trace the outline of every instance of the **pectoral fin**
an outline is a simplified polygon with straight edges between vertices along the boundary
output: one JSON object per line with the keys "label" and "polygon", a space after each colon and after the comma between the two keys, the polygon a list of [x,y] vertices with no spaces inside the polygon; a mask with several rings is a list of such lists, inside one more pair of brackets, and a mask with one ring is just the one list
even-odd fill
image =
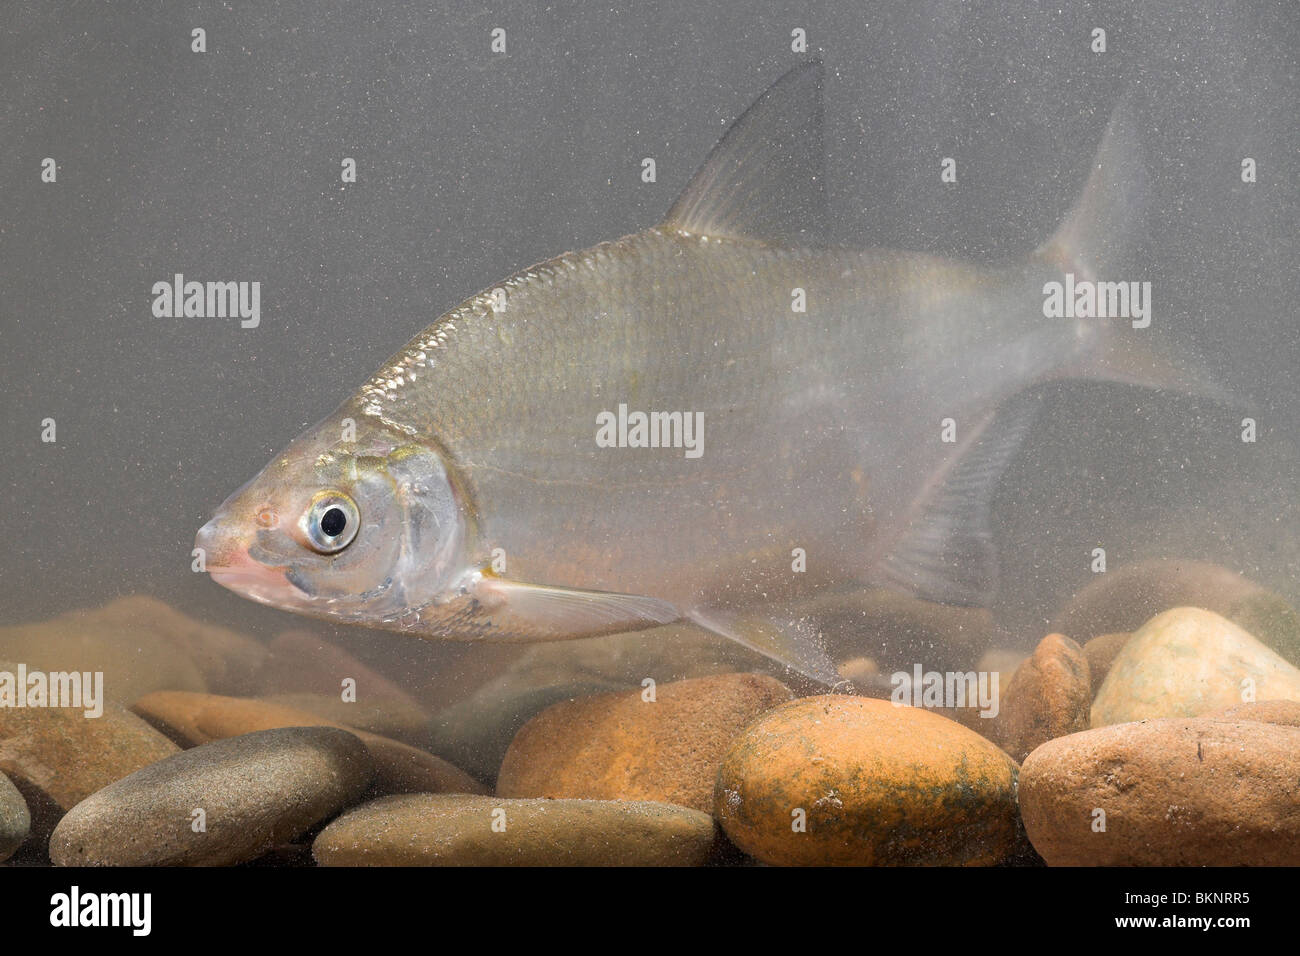
{"label": "pectoral fin", "polygon": [[553,641],[582,638],[643,629],[679,620],[683,615],[670,603],[654,597],[528,584],[483,573],[467,589],[477,605],[473,613],[485,639],[515,642]]}
{"label": "pectoral fin", "polygon": [[690,614],[690,620],[707,630],[732,640],[820,683],[833,687],[843,684],[833,662],[823,647],[816,619],[810,616],[784,613],[774,608],[768,614],[731,612],[715,609],[709,609]]}

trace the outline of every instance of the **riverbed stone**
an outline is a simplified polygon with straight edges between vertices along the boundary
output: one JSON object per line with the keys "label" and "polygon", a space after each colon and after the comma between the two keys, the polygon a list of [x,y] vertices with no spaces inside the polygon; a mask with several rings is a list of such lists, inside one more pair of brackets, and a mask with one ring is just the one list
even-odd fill
{"label": "riverbed stone", "polygon": [[198,744],[268,729],[297,726],[332,726],[354,733],[367,747],[375,766],[374,786],[380,793],[432,792],[486,793],[488,789],[468,774],[441,758],[408,744],[267,700],[181,692],[156,692],[139,699],[132,709],[155,726],[187,745]]}
{"label": "riverbed stone", "polygon": [[50,857],[57,866],[86,866],[226,865],[249,861],[297,837],[361,798],[371,781],[372,765],[364,744],[352,733],[329,727],[295,727],[264,731],[207,743],[160,761],[100,790],[77,805],[62,819],[50,839]]}
{"label": "riverbed stone", "polygon": [[720,759],[733,738],[755,717],[792,697],[786,685],[766,675],[742,673],[709,676],[674,682],[650,688],[599,695],[555,704],[528,722],[516,736],[502,763],[496,789],[500,796],[646,800],[677,804],[708,812],[713,806],[713,788]]}
{"label": "riverbed stone", "polygon": [[1129,632],[1116,632],[1095,637],[1086,642],[1082,649],[1089,666],[1090,687],[1093,697],[1104,681],[1114,661],[1133,635]]}
{"label": "riverbed stone", "polygon": [[997,742],[1019,763],[1039,745],[1053,738],[1089,729],[1092,697],[1088,661],[1079,645],[1064,635],[1050,634],[1041,641],[1031,656],[1021,664],[1004,687],[995,726]]}
{"label": "riverbed stone", "polygon": [[828,695],[796,700],[774,709],[750,724],[728,749],[717,776],[714,814],[731,840],[746,853],[763,862],[780,865],[992,865],[1003,861],[1021,848],[1016,803],[1017,764],[995,744],[955,722],[925,710],[869,698]]}
{"label": "riverbed stone", "polygon": [[31,820],[27,805],[22,795],[5,774],[0,773],[0,862],[9,858],[23,843],[29,835]]}
{"label": "riverbed stone", "polygon": [[1256,700],[1300,700],[1300,671],[1237,625],[1213,612],[1199,608],[1181,607],[1159,614],[1136,631],[1115,659],[1092,705],[1092,723],[1094,727],[1156,717],[1194,716]]}
{"label": "riverbed stone", "polygon": [[1051,629],[1085,643],[1098,635],[1134,631],[1152,617],[1174,607],[1193,606],[1225,614],[1241,599],[1264,591],[1259,585],[1228,569],[1207,562],[1163,559],[1152,559],[1127,564],[1107,571],[1077,593],[1051,624]]}
{"label": "riverbed stone", "polygon": [[[33,833],[41,839],[47,837],[60,816],[89,795],[115,781],[179,751],[176,745],[140,718],[115,703],[104,703],[101,717],[87,717],[81,708],[0,708],[0,771],[8,775],[23,795],[31,812]],[[14,666],[0,663],[0,671]]]}
{"label": "riverbed stone", "polygon": [[717,841],[713,820],[706,812],[655,802],[558,799],[509,799],[481,796],[413,794],[387,797],[357,807],[330,823],[316,838],[312,851],[318,863],[327,866],[693,866],[709,862]]}
{"label": "riverbed stone", "polygon": [[1294,866],[1300,863],[1300,804],[1296,798],[1296,781],[1300,779],[1300,729],[1255,721],[1203,717],[1153,719],[1098,728],[1047,742],[1027,757],[1020,776],[1020,800],[1025,828],[1034,847],[1051,866]]}

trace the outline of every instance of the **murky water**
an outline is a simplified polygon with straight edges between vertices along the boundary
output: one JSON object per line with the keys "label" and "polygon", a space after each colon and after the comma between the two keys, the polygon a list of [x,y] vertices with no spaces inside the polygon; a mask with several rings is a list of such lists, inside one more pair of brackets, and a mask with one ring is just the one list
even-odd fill
{"label": "murky water", "polygon": [[[904,4],[770,4],[750,15],[684,4],[560,7],[505,2],[469,15],[456,6],[283,2],[263,10],[201,3],[121,6],[18,4],[0,36],[6,93],[0,115],[4,186],[0,209],[0,375],[7,407],[0,484],[8,501],[0,625],[27,625],[124,597],[152,597],[226,637],[139,603],[63,629],[47,667],[109,669],[109,700],[166,689],[279,698],[439,753],[489,786],[518,723],[554,700],[706,674],[763,669],[808,694],[816,688],[759,656],[684,628],[534,647],[424,642],[390,632],[332,625],[245,602],[191,569],[194,532],[226,497],[438,315],[525,265],[657,224],[724,130],[783,71],[815,54],[823,59],[830,233],[838,244],[903,248],[990,265],[1021,257],[1051,235],[1080,191],[1114,103],[1133,91],[1150,185],[1138,251],[1122,278],[1152,282],[1154,325],[1196,351],[1239,406],[1098,383],[1058,385],[997,488],[992,525],[1001,572],[991,616],[974,623],[889,607],[846,612],[828,643],[837,663],[868,657],[871,669],[974,668],[989,649],[1027,654],[1098,574],[1096,549],[1105,549],[1105,574],[1159,558],[1165,579],[1196,560],[1235,572],[1291,604],[1300,603],[1300,493],[1296,233],[1300,202],[1300,15],[1286,4],[1250,3],[1227,15],[1217,3],[961,4],[935,0]],[[261,283],[259,320],[155,316],[153,287],[179,273],[194,279]],[[383,689],[366,720],[335,706],[341,677]],[[0,641],[0,661],[25,655],[41,665],[39,632],[11,630]],[[644,157],[656,158],[656,181],[643,182]],[[955,159],[956,182],[941,179],[943,159]],[[111,658],[139,654],[120,674]],[[808,52],[790,50],[802,29]]]}

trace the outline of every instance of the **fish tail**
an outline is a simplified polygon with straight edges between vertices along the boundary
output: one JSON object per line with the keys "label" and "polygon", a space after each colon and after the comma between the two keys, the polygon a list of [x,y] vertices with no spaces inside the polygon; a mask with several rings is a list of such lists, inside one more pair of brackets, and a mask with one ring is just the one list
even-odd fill
{"label": "fish tail", "polygon": [[1113,111],[1095,155],[1090,174],[1081,193],[1057,231],[1033,254],[1063,271],[1091,281],[1133,261],[1142,230],[1151,184],[1139,135],[1134,97],[1131,92],[1123,97]]}
{"label": "fish tail", "polygon": [[[1033,253],[1034,258],[1063,273],[1073,273],[1077,279],[1098,282],[1129,278],[1138,265],[1152,183],[1139,134],[1138,111],[1131,90],[1120,99],[1108,122],[1083,189],[1057,231]],[[1226,385],[1193,349],[1170,334],[1167,315],[1155,327],[1129,333],[1119,332],[1116,323],[1103,324],[1097,347],[1059,370],[1051,377],[1098,380],[1176,392],[1235,408],[1249,407],[1249,400],[1239,387]]]}

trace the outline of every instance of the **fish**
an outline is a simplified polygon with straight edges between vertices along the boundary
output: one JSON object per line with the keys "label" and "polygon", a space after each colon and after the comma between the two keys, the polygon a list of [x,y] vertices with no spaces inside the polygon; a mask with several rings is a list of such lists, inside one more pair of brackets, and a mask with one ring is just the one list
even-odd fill
{"label": "fish", "polygon": [[946,606],[988,607],[999,586],[989,502],[1042,408],[1044,385],[1068,379],[1092,379],[1215,396],[1219,387],[1191,358],[1126,322],[1046,314],[1049,288],[1115,278],[1129,260],[1148,187],[1131,100],[1114,108],[1082,192],[1055,233],[1014,261],[994,266],[905,250],[844,247],[827,238],[821,62],[809,60],[781,76],[728,130],[660,224],[534,265],[472,296],[424,329],[323,420],[293,441],[201,527],[195,540],[212,580],[248,599],[296,613],[434,640],[554,641],[633,631],[684,621],[732,639],[821,683],[840,683],[818,616],[797,610],[843,588],[885,587]]}

